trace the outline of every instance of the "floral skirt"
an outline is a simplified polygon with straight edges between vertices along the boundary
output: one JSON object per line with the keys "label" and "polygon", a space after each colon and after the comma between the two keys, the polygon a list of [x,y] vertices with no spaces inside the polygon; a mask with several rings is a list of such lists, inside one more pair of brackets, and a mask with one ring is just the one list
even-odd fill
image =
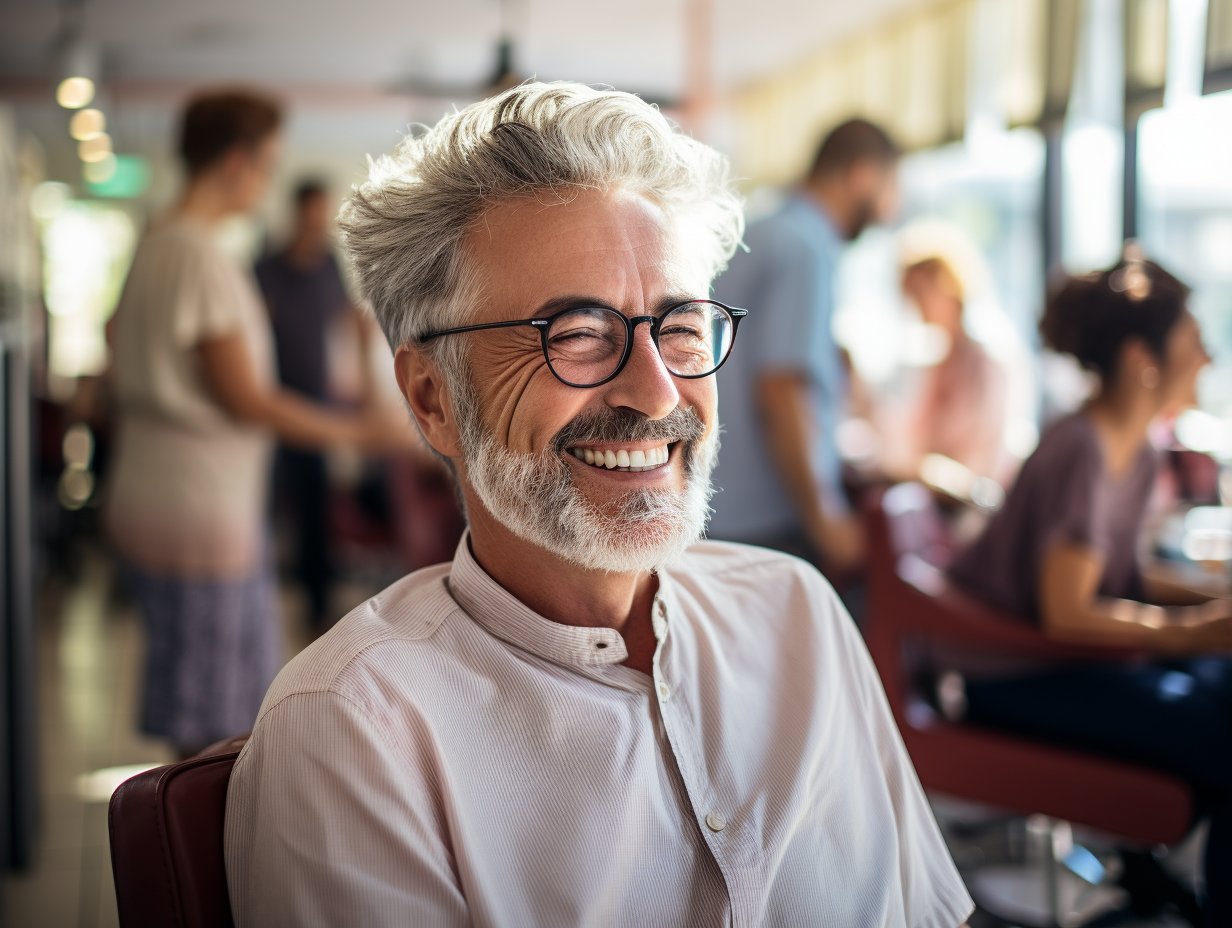
{"label": "floral skirt", "polygon": [[140,725],[144,733],[169,739],[181,752],[195,751],[221,739],[249,731],[254,725],[264,695],[282,664],[283,651],[275,580],[271,568],[264,566],[252,576],[237,580],[209,580],[155,575],[129,565],[124,572],[142,617],[148,643]]}

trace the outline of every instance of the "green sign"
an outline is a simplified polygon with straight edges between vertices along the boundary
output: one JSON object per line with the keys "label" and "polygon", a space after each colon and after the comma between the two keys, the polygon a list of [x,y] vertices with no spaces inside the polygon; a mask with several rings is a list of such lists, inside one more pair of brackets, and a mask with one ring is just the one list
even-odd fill
{"label": "green sign", "polygon": [[95,196],[109,198],[131,198],[139,196],[148,188],[150,180],[150,164],[144,157],[136,155],[119,154],[114,156],[114,170],[105,180],[91,181],[88,177],[85,181],[85,190]]}

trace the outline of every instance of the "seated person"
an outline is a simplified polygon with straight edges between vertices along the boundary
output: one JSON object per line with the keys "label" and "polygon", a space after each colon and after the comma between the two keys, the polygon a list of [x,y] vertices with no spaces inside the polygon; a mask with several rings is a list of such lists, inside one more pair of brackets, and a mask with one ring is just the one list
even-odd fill
{"label": "seated person", "polygon": [[396,352],[397,380],[428,443],[454,467],[470,525],[451,562],[411,574],[355,610],[281,672],[229,783],[225,858],[236,925],[486,926],[835,924],[951,928],[973,909],[911,767],[864,645],[829,585],[806,563],[766,549],[698,541],[704,527],[719,433],[714,372],[729,353],[741,312],[707,300],[710,282],[739,242],[743,217],[726,162],[634,96],[572,84],[529,83],[455,113],[375,164],[340,220],[361,284]]}
{"label": "seated person", "polygon": [[1187,309],[1188,289],[1170,274],[1131,251],[1128,260],[1108,271],[1069,280],[1050,302],[1040,327],[1047,345],[1070,354],[1099,377],[1099,390],[1083,409],[1050,427],[984,534],[949,570],[955,583],[1000,609],[1038,623],[1047,635],[1062,642],[1127,648],[1157,654],[1155,662],[1039,668],[1009,677],[967,680],[968,720],[1166,770],[1189,781],[1212,816],[1205,862],[1208,898],[1204,925],[1232,926],[1232,659],[1232,601],[1208,599],[1183,588],[1144,579],[1138,563],[1139,537],[1158,465],[1146,435],[1153,420],[1196,404],[1196,375],[1211,360],[1202,346],[1198,324]]}

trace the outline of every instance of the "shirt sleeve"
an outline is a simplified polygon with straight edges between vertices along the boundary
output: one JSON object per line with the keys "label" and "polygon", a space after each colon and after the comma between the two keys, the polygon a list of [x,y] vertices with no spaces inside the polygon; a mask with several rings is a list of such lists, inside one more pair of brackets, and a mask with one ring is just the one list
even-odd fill
{"label": "shirt sleeve", "polygon": [[188,240],[178,249],[181,268],[171,305],[173,338],[176,344],[182,351],[193,347],[202,341],[239,333],[243,328],[243,309],[246,300],[254,299],[254,294],[245,292],[245,288],[252,289],[253,285],[238,266],[226,256],[204,243]]}
{"label": "shirt sleeve", "polygon": [[1048,478],[1038,483],[1035,517],[1041,520],[1041,559],[1053,545],[1066,542],[1092,547],[1099,547],[1100,495],[1097,491],[1103,468],[1102,457],[1093,437],[1088,441],[1080,440],[1086,437],[1075,430],[1072,435],[1076,440],[1067,448],[1055,448],[1052,467],[1038,469],[1037,476]]}
{"label": "shirt sleeve", "polygon": [[277,928],[281,926],[467,926],[466,904],[456,879],[452,854],[444,841],[435,789],[424,772],[407,763],[405,752],[393,749],[368,713],[336,692],[291,695],[265,713],[235,767],[228,792],[225,843],[228,883],[237,928]]}
{"label": "shirt sleeve", "polygon": [[894,817],[903,924],[909,928],[955,928],[965,922],[975,907],[947,848],[898,729],[875,666],[854,624],[832,590],[827,589],[831,614],[838,614],[845,661],[852,678],[855,700],[876,753]]}

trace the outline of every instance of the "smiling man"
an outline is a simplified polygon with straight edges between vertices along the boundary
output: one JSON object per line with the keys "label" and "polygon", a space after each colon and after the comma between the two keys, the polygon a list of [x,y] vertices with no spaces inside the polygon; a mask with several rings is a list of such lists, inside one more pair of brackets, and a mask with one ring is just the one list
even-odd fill
{"label": "smiling man", "polygon": [[235,767],[228,796],[225,857],[237,925],[409,926],[810,925],[955,928],[972,908],[935,825],[859,636],[826,582],[805,562],[759,548],[701,542],[719,437],[715,374],[732,349],[744,312],[708,300],[710,281],[733,253],[743,225],[724,158],[673,129],[656,110],[630,95],[571,84],[530,84],[461,110],[378,162],[343,212],[342,228],[361,283],[395,349],[398,381],[426,441],[454,467],[470,524],[452,562],[411,574],[359,608],[283,670]]}

